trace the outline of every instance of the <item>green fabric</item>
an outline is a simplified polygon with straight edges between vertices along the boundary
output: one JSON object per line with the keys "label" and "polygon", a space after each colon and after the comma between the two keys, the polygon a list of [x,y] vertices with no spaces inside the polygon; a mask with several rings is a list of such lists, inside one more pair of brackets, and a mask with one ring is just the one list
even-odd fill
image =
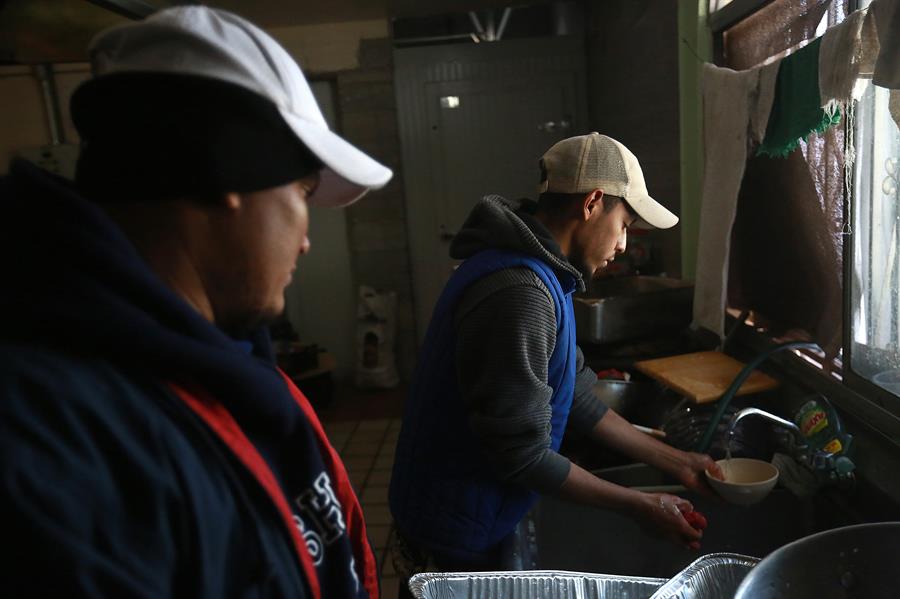
{"label": "green fabric", "polygon": [[757,150],[757,155],[766,155],[772,157],[785,157],[798,147],[801,139],[806,139],[812,132],[822,132],[841,121],[839,110],[830,116],[822,107],[819,88],[819,75],[818,66],[821,37],[808,45],[783,59],[779,66],[772,109],[770,115],[764,140]]}

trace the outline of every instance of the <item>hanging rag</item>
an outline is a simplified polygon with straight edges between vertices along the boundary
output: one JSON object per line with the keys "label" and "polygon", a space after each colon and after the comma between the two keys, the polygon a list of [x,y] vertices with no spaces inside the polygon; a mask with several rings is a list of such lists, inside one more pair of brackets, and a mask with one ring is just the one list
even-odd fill
{"label": "hanging rag", "polygon": [[874,33],[875,40],[871,43],[871,71],[874,85],[890,89],[888,109],[890,114],[896,124],[900,129],[900,0],[874,0],[868,8],[869,16],[866,23]]}
{"label": "hanging rag", "polygon": [[823,110],[819,87],[819,58],[822,38],[818,38],[793,54],[786,57],[781,61],[776,83],[775,97],[764,140],[757,150],[757,154],[775,157],[785,157],[798,147],[801,139],[805,139],[812,132],[823,132],[831,126],[840,122],[840,115],[836,111],[832,116]]}
{"label": "hanging rag", "polygon": [[868,8],[874,19],[879,43],[879,49],[874,68],[873,83],[879,86],[892,89],[900,89],[900,0],[874,0]]}
{"label": "hanging rag", "polygon": [[867,55],[866,49],[870,48],[874,42],[872,27],[862,27],[868,20],[868,11],[859,10],[852,13],[841,23],[828,29],[822,37],[818,61],[819,91],[821,106],[829,115],[835,115],[840,107],[854,96],[854,91]]}
{"label": "hanging rag", "polygon": [[750,111],[750,121],[749,134],[752,147],[761,144],[764,138],[773,106],[777,79],[780,63],[778,61],[753,69],[759,71],[759,76],[756,96],[751,96]]}
{"label": "hanging rag", "polygon": [[704,142],[704,166],[694,299],[693,328],[702,327],[723,337],[731,232],[736,212],[738,195],[751,142],[758,142],[768,120],[774,94],[777,64],[749,70],[737,71],[705,64],[703,68],[702,82]]}

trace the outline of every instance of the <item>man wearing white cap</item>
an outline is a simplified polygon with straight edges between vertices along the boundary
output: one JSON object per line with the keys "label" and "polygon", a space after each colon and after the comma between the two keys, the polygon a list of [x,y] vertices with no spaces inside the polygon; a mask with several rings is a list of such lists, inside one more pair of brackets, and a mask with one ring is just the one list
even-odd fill
{"label": "man wearing white cap", "polygon": [[567,424],[585,432],[611,448],[662,469],[689,488],[704,491],[703,469],[718,469],[709,456],[680,451],[642,434],[598,401],[591,391],[597,376],[585,366],[582,353],[576,345],[572,295],[626,249],[627,229],[632,226],[673,227],[679,219],[649,196],[637,159],[620,142],[596,133],[565,139],[549,149],[541,160],[541,195],[535,207],[517,209],[498,196],[485,197],[473,210],[449,249],[452,257],[463,260],[439,298],[421,353],[399,439],[390,493],[391,508],[399,535],[398,564],[405,575],[420,569],[490,570],[498,568],[500,546],[533,504],[540,492],[628,514],[650,531],[680,544],[696,547],[701,534],[683,518],[692,509],[690,503],[673,495],[637,492],[598,479],[557,453]]}
{"label": "man wearing white cap", "polygon": [[0,182],[0,275],[6,284],[0,298],[0,516],[12,557],[0,564],[3,591],[10,596],[121,597],[239,597],[377,598],[376,561],[367,539],[362,513],[344,468],[305,397],[274,365],[265,326],[284,310],[284,293],[301,256],[309,251],[307,204],[343,206],[389,181],[392,172],[329,131],[300,68],[269,35],[235,15],[202,7],[181,7],[101,33],[89,48],[95,77],[76,90],[70,108],[83,143],[74,186],[20,160]]}

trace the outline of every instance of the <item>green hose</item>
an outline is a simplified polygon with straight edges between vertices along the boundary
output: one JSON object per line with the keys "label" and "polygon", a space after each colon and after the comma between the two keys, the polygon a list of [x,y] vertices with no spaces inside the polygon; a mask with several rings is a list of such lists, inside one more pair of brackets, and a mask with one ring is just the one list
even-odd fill
{"label": "green hose", "polygon": [[708,452],[715,432],[730,402],[741,386],[756,368],[770,356],[779,351],[787,349],[821,349],[817,344],[808,342],[787,342],[770,348],[757,356],[742,369],[725,392],[718,402],[716,410],[705,432],[697,446],[696,451],[702,453]]}

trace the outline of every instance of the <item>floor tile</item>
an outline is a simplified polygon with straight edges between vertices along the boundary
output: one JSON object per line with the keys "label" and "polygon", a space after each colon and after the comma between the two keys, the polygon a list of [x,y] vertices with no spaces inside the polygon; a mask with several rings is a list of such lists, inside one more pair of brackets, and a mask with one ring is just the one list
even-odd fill
{"label": "floor tile", "polygon": [[392,557],[389,550],[385,554],[382,565],[381,569],[381,573],[383,577],[388,577],[396,575],[396,571],[394,567]]}
{"label": "floor tile", "polygon": [[381,470],[375,470],[371,471],[368,484],[375,486],[385,486],[389,485],[392,472],[391,470],[383,469]]}
{"label": "floor tile", "polygon": [[373,458],[378,454],[381,448],[380,444],[376,442],[361,442],[354,440],[344,446],[342,450],[339,452],[342,458],[350,458],[356,456],[372,457]]}
{"label": "floor tile", "polygon": [[375,526],[367,526],[367,532],[372,546],[377,549],[382,549],[386,546],[391,527],[388,525],[377,525]]}
{"label": "floor tile", "polygon": [[382,578],[381,589],[381,596],[385,599],[392,599],[397,597],[400,583],[399,578],[393,577]]}
{"label": "floor tile", "polygon": [[373,464],[373,456],[350,456],[352,457],[342,458],[344,465],[348,471],[368,471]]}
{"label": "floor tile", "polygon": [[393,455],[387,455],[383,456],[380,456],[375,460],[374,469],[380,470],[387,469],[392,469],[393,465],[394,457]]}
{"label": "floor tile", "polygon": [[362,500],[368,504],[388,504],[388,486],[372,486],[367,484],[363,491]]}
{"label": "floor tile", "polygon": [[373,504],[367,504],[368,509],[364,509],[364,519],[367,526],[382,525],[388,525],[392,524],[392,517],[389,508],[387,504]]}
{"label": "floor tile", "polygon": [[372,419],[368,420],[360,420],[357,431],[386,431],[390,425],[391,421],[388,419]]}
{"label": "floor tile", "polygon": [[349,433],[332,434],[328,433],[327,437],[329,441],[334,448],[340,452],[347,443],[350,437]]}
{"label": "floor tile", "polygon": [[350,438],[352,442],[366,442],[379,443],[385,438],[385,432],[382,430],[357,430]]}
{"label": "floor tile", "polygon": [[351,421],[341,421],[339,422],[328,422],[323,425],[326,431],[330,435],[335,434],[335,435],[344,433],[349,434],[353,432],[356,428],[358,423]]}
{"label": "floor tile", "polygon": [[370,501],[363,501],[360,495],[359,503],[363,510],[363,514],[367,514],[370,512],[379,508],[385,507],[390,508],[389,504],[383,503],[373,503]]}
{"label": "floor tile", "polygon": [[367,472],[365,471],[350,471],[348,474],[349,477],[354,490],[358,497],[360,496],[364,487],[366,482]]}

